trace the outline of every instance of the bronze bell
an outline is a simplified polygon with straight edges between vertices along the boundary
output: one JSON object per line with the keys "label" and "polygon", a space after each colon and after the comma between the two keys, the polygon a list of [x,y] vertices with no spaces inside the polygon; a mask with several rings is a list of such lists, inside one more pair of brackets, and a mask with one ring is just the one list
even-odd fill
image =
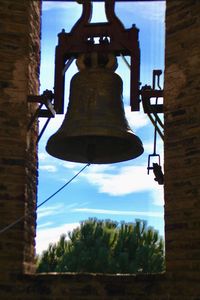
{"label": "bronze bell", "polygon": [[79,72],[75,74],[71,80],[69,102],[67,112],[64,120],[58,131],[50,137],[47,143],[46,149],[49,154],[60,159],[73,162],[102,164],[119,162],[136,158],[142,154],[144,150],[141,141],[131,130],[126,119],[122,99],[122,95],[123,83],[119,75],[113,72],[117,65],[116,58],[111,55],[100,59],[96,53],[88,57],[82,56],[77,61]]}

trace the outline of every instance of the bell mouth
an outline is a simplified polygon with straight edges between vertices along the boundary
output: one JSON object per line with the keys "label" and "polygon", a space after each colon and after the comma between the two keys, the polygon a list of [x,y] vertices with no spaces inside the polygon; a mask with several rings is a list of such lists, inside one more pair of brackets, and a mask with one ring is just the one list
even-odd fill
{"label": "bell mouth", "polygon": [[82,163],[103,164],[115,163],[133,159],[141,155],[144,151],[141,140],[137,136],[132,133],[131,134],[127,133],[127,138],[111,136],[112,137],[104,136],[91,136],[91,135],[68,137],[60,139],[53,135],[49,140],[46,147],[46,151],[51,155],[62,160]]}

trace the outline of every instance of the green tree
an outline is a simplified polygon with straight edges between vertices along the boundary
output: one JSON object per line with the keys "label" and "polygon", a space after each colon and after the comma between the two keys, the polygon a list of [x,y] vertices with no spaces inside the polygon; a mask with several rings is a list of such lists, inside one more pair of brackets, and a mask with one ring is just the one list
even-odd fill
{"label": "green tree", "polygon": [[138,220],[134,223],[117,222],[109,220],[88,219],[88,220],[81,222],[80,226],[68,234],[68,239],[62,234],[58,243],[49,245],[48,249],[39,257],[37,272],[77,272],[122,273],[137,273],[141,272],[146,273],[162,272],[164,269],[164,244],[162,239],[154,229],[147,226],[145,221]]}

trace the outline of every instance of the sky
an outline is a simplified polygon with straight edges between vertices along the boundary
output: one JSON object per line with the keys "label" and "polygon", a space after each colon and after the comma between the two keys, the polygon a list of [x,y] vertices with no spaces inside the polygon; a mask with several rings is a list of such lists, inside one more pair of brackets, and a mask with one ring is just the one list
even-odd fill
{"label": "sky", "polygon": [[[78,226],[80,222],[89,218],[108,219],[120,222],[133,222],[137,219],[146,220],[148,225],[159,231],[164,238],[164,205],[163,186],[158,184],[154,179],[153,171],[147,174],[148,155],[153,153],[154,128],[147,116],[141,108],[140,112],[131,112],[129,104],[130,94],[129,95],[130,71],[121,58],[118,58],[118,68],[115,72],[120,75],[123,81],[123,99],[127,120],[134,133],[143,141],[144,153],[138,158],[114,164],[90,165],[64,189],[38,209],[37,218],[36,252],[40,254],[48,247],[49,243],[54,243],[58,241],[61,234],[66,234]],[[141,84],[152,85],[152,69],[160,69],[164,71],[164,54],[165,38],[164,34],[165,18],[165,2],[144,2],[117,2],[115,6],[116,14],[124,24],[125,28],[130,28],[134,23],[139,30],[139,38],[141,53]],[[82,5],[75,2],[43,1],[42,16],[40,93],[47,89],[53,91],[54,81],[54,66],[55,48],[58,41],[57,34],[64,28],[68,33],[81,15]],[[58,115],[52,118],[38,145],[39,165],[38,205],[54,193],[86,165],[84,164],[60,160],[49,155],[45,149],[47,141],[59,128],[65,115]],[[91,22],[106,22],[103,3],[93,3],[93,16]],[[67,71],[65,77],[65,113],[68,105],[68,93],[71,77],[78,71],[74,62]],[[157,151],[163,163],[163,141],[157,136]],[[40,131],[47,119],[39,118]]]}

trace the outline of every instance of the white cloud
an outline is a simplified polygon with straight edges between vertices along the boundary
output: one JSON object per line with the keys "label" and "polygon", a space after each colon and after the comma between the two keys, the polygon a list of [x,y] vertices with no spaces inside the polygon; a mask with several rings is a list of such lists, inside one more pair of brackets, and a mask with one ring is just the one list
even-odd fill
{"label": "white cloud", "polygon": [[156,189],[151,191],[151,198],[152,200],[154,205],[159,206],[164,206],[164,190],[162,185],[158,185]]}
{"label": "white cloud", "polygon": [[61,234],[65,233],[66,234],[79,226],[79,223],[70,223],[66,224],[63,224],[63,225],[52,228],[40,229],[38,227],[36,238],[36,250],[37,254],[41,254],[42,252],[43,251],[47,249],[49,244],[58,242]]}
{"label": "white cloud", "polygon": [[127,211],[119,210],[121,211],[115,210],[111,210],[87,208],[75,208],[77,209],[73,209],[72,212],[84,212],[88,213],[103,214],[114,215],[131,216],[135,216],[154,217],[163,218],[163,213],[150,211]]}
{"label": "white cloud", "polygon": [[43,11],[53,10],[58,9],[62,9],[62,10],[66,9],[66,10],[70,9],[74,9],[76,4],[77,8],[78,7],[78,3],[74,2],[75,3],[67,3],[64,1],[43,1],[42,3],[42,7]]}
{"label": "white cloud", "polygon": [[55,165],[40,165],[40,170],[43,170],[48,172],[53,173],[57,171],[57,169]]}
{"label": "white cloud", "polygon": [[[43,1],[43,3],[42,7],[43,11],[53,10],[58,9],[66,10],[73,9],[73,11],[76,10],[82,10],[82,5],[79,4],[75,1],[71,2],[59,1]],[[103,3],[93,3],[93,12],[92,16],[91,23],[96,22],[103,22],[107,21],[105,14],[105,11]]]}
{"label": "white cloud", "polygon": [[133,129],[133,131],[138,129],[142,127],[144,127],[150,124],[150,122],[147,115],[142,112],[144,111],[138,112],[132,112],[130,106],[125,105],[127,106],[123,107],[125,108],[125,112],[127,120],[128,120],[129,124]]}
{"label": "white cloud", "polygon": [[[161,163],[163,163],[164,149],[163,139],[162,141],[160,138],[161,137],[158,137],[156,145],[156,154],[159,154],[160,155]],[[151,154],[155,151],[153,151],[154,149],[154,145],[153,134],[152,132],[152,137],[150,141],[143,143],[143,146],[146,153]],[[154,162],[158,162],[158,157],[155,157],[155,158]]]}
{"label": "white cloud", "polygon": [[47,159],[48,157],[47,153],[41,152],[39,154],[38,152],[38,157],[40,161],[43,161]]}
{"label": "white cloud", "polygon": [[136,14],[146,19],[146,20],[157,21],[163,21],[163,16],[165,16],[165,9],[166,5],[164,1],[159,1],[161,2],[151,2],[147,3],[141,2],[134,3],[127,5],[126,5],[123,3],[117,3],[118,11],[120,12],[122,9],[125,13],[126,12],[133,15]]}
{"label": "white cloud", "polygon": [[154,204],[159,205],[163,205],[163,186],[158,186],[158,183],[154,179],[154,174],[147,175],[147,171],[146,166],[126,166],[118,169],[114,174],[109,173],[109,166],[107,166],[107,170],[102,171],[102,172],[92,168],[88,169],[87,173],[83,173],[81,176],[85,178],[89,183],[97,187],[99,193],[104,193],[108,194],[112,196],[122,196],[138,192],[149,192]]}
{"label": "white cloud", "polygon": [[92,165],[90,166],[90,170],[94,173],[110,172],[116,169],[116,166],[111,164],[104,164],[100,165],[96,164],[97,165]]}
{"label": "white cloud", "polygon": [[80,163],[76,163],[67,161],[63,161],[59,163],[61,164],[59,165],[61,165],[65,168],[70,169],[75,169],[80,168],[84,165]]}
{"label": "white cloud", "polygon": [[111,174],[104,172],[95,172],[91,169],[86,173],[82,175],[92,184],[98,186],[100,192],[109,194],[113,196],[126,195],[135,192],[139,192],[143,191],[152,190],[153,186],[153,183],[150,177],[145,176],[146,172],[146,166],[127,166],[121,168],[117,170],[115,174]]}
{"label": "white cloud", "polygon": [[[58,130],[61,125],[63,121],[64,115],[56,115],[55,118],[51,118],[51,119],[48,125],[45,130],[41,139],[42,142],[44,140],[42,139],[48,138]],[[46,118],[40,118],[39,122],[39,126],[41,130],[46,122]]]}
{"label": "white cloud", "polygon": [[48,211],[38,212],[37,217],[38,220],[44,217],[50,216],[56,214],[55,211],[51,211],[47,210]]}
{"label": "white cloud", "polygon": [[40,225],[37,226],[37,229],[45,228],[50,226],[53,225],[53,222],[47,222],[45,223],[44,223]]}
{"label": "white cloud", "polygon": [[51,206],[39,207],[37,211],[37,219],[38,219],[48,216],[59,214],[63,212],[64,205],[61,202],[60,204]]}

